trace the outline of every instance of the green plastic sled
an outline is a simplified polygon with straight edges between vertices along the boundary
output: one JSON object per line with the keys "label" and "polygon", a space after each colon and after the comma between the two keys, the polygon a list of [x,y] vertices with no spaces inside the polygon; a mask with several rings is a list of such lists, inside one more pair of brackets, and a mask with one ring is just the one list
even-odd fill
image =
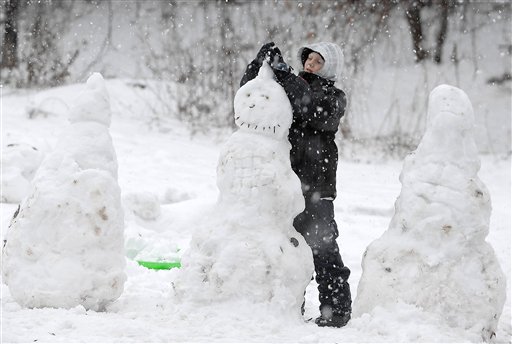
{"label": "green plastic sled", "polygon": [[180,261],[144,261],[141,260],[137,261],[138,264],[149,269],[160,270],[168,270],[174,268],[178,268],[182,267]]}

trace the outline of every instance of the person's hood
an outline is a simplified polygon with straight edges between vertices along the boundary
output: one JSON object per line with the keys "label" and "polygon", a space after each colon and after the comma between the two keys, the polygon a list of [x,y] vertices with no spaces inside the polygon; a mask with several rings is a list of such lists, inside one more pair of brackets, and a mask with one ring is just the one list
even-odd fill
{"label": "person's hood", "polygon": [[324,59],[325,63],[322,69],[314,74],[329,80],[336,81],[341,77],[344,61],[344,56],[340,47],[336,44],[328,42],[320,42],[307,45],[299,49],[298,54],[298,59],[303,67],[309,53],[313,51],[319,53]]}

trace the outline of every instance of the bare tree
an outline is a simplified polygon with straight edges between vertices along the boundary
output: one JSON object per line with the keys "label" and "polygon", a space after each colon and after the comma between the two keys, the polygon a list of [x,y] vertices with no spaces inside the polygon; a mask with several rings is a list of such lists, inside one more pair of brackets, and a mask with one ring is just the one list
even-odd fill
{"label": "bare tree", "polygon": [[86,15],[96,8],[96,4],[89,1],[79,2],[60,0],[2,0],[5,5],[5,12],[4,31],[2,47],[2,61],[0,65],[2,74],[2,80],[16,87],[29,87],[52,86],[64,83],[70,75],[70,67],[75,63],[80,51],[80,43],[74,45],[66,43],[67,49],[62,43],[62,38],[68,30],[72,21]]}
{"label": "bare tree", "polygon": [[18,24],[19,0],[5,0],[5,14],[4,37],[2,47],[2,60],[0,64],[0,68],[4,68],[11,69],[17,67],[18,63],[18,49],[17,51],[18,43]]}
{"label": "bare tree", "polygon": [[[442,62],[442,54],[444,45],[448,32],[448,20],[449,16],[456,6],[455,0],[418,0],[410,1],[402,0],[406,6],[405,15],[408,22],[413,44],[413,50],[417,62],[420,62],[432,56],[433,61],[439,64]],[[421,15],[422,9],[432,9],[435,13],[434,20],[438,22],[438,29],[433,48],[426,47],[427,41],[423,28],[432,24],[427,22]]]}
{"label": "bare tree", "polygon": [[450,7],[454,7],[453,2],[451,5],[449,0],[440,0],[439,7],[440,5],[439,12],[439,16],[440,24],[438,34],[437,33],[436,45],[434,49],[434,56],[433,58],[436,63],[440,64],[442,61],[442,53],[444,44],[448,29],[448,19]]}
{"label": "bare tree", "polygon": [[413,50],[417,62],[421,62],[423,60],[428,56],[428,52],[423,47],[423,40],[424,36],[423,34],[421,14],[421,9],[425,7],[431,3],[429,1],[419,0],[411,1],[405,11],[406,18],[408,22],[412,39],[413,45]]}
{"label": "bare tree", "polygon": [[23,83],[27,86],[53,86],[62,84],[69,75],[69,68],[74,62],[78,56],[79,50],[75,49],[67,58],[63,57],[58,47],[62,27],[67,25],[69,21],[61,22],[52,21],[51,17],[57,11],[70,14],[73,4],[70,3],[42,1],[37,3],[27,3],[26,11],[29,16],[27,21],[28,25],[27,30],[26,37],[29,44],[24,45],[26,49],[21,53],[26,64],[20,67],[26,71],[26,76],[17,82]]}

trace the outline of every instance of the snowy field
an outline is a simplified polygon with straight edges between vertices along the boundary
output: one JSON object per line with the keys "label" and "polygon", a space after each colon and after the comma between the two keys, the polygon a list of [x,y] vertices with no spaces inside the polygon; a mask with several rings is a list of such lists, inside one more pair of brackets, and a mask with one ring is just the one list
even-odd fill
{"label": "snowy field", "polygon": [[[178,270],[156,271],[143,268],[128,257],[126,272],[128,277],[122,296],[103,312],[87,311],[81,306],[70,309],[23,309],[13,299],[7,286],[2,282],[1,297],[2,342],[307,342],[457,342],[480,341],[473,333],[453,329],[409,305],[397,304],[392,311],[377,308],[373,312],[354,319],[343,329],[319,328],[312,322],[293,322],[269,316],[257,307],[242,309],[235,299],[221,310],[211,306],[197,307],[175,304],[171,284],[177,277]],[[136,254],[178,256],[187,249],[191,235],[217,201],[216,170],[220,149],[229,136],[229,132],[191,138],[181,123],[171,119],[160,121],[156,127],[144,119],[146,101],[151,97],[125,80],[110,80],[107,84],[110,93],[113,113],[111,132],[119,163],[119,182],[125,207],[125,239],[129,257]],[[393,205],[402,188],[398,179],[402,167],[402,161],[372,162],[372,156],[362,156],[356,161],[340,160],[338,176],[338,197],[334,203],[340,232],[339,243],[345,264],[352,270],[350,282],[354,300],[361,273],[361,259],[366,247],[387,229],[394,210]],[[50,152],[59,134],[67,128],[67,107],[84,85],[73,85],[37,93],[2,89],[2,149],[9,144],[29,144],[43,153]],[[482,156],[482,166],[479,175],[490,191],[493,207],[489,238],[507,278],[507,298],[496,336],[496,342],[510,342],[512,333],[510,292],[511,202],[510,156],[494,156]],[[318,315],[317,286],[312,282],[308,287],[305,319],[314,318]],[[2,202],[1,225],[3,239],[17,204]]]}

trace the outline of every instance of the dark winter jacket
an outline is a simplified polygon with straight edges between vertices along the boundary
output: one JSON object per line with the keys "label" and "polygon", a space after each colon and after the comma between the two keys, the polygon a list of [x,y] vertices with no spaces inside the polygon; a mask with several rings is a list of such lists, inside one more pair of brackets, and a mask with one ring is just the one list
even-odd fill
{"label": "dark winter jacket", "polygon": [[[290,101],[293,111],[293,121],[289,134],[289,140],[292,146],[290,154],[292,168],[301,181],[304,197],[323,198],[336,198],[336,176],[338,153],[335,137],[341,118],[345,113],[346,99],[344,92],[334,86],[334,81],[325,79],[317,75],[301,71],[298,76],[288,72],[275,71],[279,82],[283,87]],[[241,81],[241,86],[256,76],[261,65],[258,61],[254,60],[248,66]]]}

